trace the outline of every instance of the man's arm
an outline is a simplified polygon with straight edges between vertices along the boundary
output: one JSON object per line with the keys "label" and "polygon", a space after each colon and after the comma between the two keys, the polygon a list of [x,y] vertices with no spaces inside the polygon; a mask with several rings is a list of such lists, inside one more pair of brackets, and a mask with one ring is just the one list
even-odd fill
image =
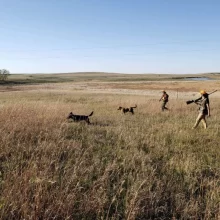
{"label": "man's arm", "polygon": [[202,97],[202,96],[194,100],[194,103],[198,105],[201,105]]}
{"label": "man's arm", "polygon": [[201,105],[201,102],[195,102],[195,100],[193,100],[194,103],[198,105]]}

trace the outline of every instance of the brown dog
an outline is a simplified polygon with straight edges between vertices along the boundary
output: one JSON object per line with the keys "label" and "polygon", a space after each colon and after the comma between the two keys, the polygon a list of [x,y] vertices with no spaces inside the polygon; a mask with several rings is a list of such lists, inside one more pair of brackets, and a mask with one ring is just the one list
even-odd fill
{"label": "brown dog", "polygon": [[136,104],[135,107],[123,108],[125,107],[118,106],[120,107],[116,110],[121,110],[124,114],[128,112],[132,112],[130,113],[134,114],[134,110],[132,110],[138,106]]}
{"label": "brown dog", "polygon": [[76,122],[79,121],[83,121],[83,120],[87,122],[89,124],[90,124],[89,117],[93,115],[93,112],[89,113],[91,114],[87,116],[85,115],[75,115],[71,112],[70,112],[67,118],[68,119],[74,119],[72,120]]}

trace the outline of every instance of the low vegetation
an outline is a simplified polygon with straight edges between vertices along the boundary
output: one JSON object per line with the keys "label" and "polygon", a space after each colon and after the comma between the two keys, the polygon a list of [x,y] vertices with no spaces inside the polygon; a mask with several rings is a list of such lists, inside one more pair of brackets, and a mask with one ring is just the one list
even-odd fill
{"label": "low vegetation", "polygon": [[[25,86],[20,90],[13,91],[9,90],[0,93],[0,198],[0,219],[7,219],[220,219],[220,153],[219,149],[220,137],[220,119],[219,115],[220,101],[214,95],[211,99],[211,116],[208,120],[209,129],[203,131],[202,124],[195,130],[191,130],[197,116],[197,106],[192,104],[187,106],[184,99],[170,96],[169,112],[160,112],[160,102],[153,96],[113,94],[96,92],[90,93],[85,90],[73,90],[63,84],[63,90],[55,87],[51,90],[37,86],[28,91]],[[77,114],[88,114],[93,110],[94,114],[90,119],[91,125],[81,122],[76,123],[66,120],[67,115],[71,111]],[[134,115],[124,114],[117,110],[119,105],[129,106],[137,104]]]}
{"label": "low vegetation", "polygon": [[0,83],[5,82],[10,74],[10,72],[8,70],[4,69],[0,69]]}
{"label": "low vegetation", "polygon": [[201,80],[200,79],[206,78],[210,80],[220,80],[220,73],[215,73],[193,74],[178,74],[178,76],[174,74],[121,74],[113,73],[91,72],[87,72],[85,73],[72,73],[50,74],[11,74],[7,83],[10,84],[26,84],[47,83],[74,82],[78,82],[85,81],[83,82],[99,81],[104,82],[102,81],[109,82],[135,82],[140,81],[144,82],[153,81],[174,81],[172,80],[179,81],[183,81],[195,79]]}

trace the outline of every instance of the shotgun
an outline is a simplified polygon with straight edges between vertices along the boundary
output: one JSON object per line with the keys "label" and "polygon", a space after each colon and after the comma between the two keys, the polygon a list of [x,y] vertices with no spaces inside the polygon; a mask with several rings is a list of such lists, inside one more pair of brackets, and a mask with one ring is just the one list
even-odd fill
{"label": "shotgun", "polygon": [[[186,103],[187,105],[193,103],[195,103],[202,99],[202,96],[198,98],[198,99],[186,101]],[[207,92],[208,96],[216,92],[218,90],[215,90],[209,93],[208,94]]]}

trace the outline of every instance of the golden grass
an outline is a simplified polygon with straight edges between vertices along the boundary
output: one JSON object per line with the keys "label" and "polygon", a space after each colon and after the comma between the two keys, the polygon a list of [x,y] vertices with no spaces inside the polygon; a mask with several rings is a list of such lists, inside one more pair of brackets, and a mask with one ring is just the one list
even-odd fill
{"label": "golden grass", "polygon": [[[0,183],[1,188],[0,209],[1,219],[173,219],[220,219],[220,153],[219,149],[220,137],[219,116],[220,102],[217,96],[210,97],[211,105],[211,116],[208,120],[209,128],[204,131],[201,124],[197,130],[191,130],[197,116],[197,105],[185,105],[184,94],[178,99],[171,96],[169,106],[171,110],[167,112],[161,112],[159,101],[162,84],[154,85],[158,91],[147,96],[140,93],[135,95],[115,94],[110,90],[105,92],[99,88],[83,87],[79,90],[76,84],[67,84],[24,86],[19,90],[0,93]],[[88,114],[93,110],[94,114],[90,119],[92,124],[88,126],[85,122],[76,123],[65,120],[70,110],[77,114]],[[139,107],[135,111],[135,115],[123,115],[117,109],[119,105],[128,106],[135,104]]]}
{"label": "golden grass", "polygon": [[212,91],[215,87],[217,90],[220,86],[220,81],[202,81],[198,82],[194,81],[189,81],[185,82],[181,81],[172,81],[174,82],[164,81],[159,83],[154,81],[155,82],[133,82],[113,83],[90,83],[89,85],[101,86],[106,88],[125,89],[147,90],[167,90],[183,92],[191,92],[200,91],[202,87],[203,88],[206,88],[207,91]]}

